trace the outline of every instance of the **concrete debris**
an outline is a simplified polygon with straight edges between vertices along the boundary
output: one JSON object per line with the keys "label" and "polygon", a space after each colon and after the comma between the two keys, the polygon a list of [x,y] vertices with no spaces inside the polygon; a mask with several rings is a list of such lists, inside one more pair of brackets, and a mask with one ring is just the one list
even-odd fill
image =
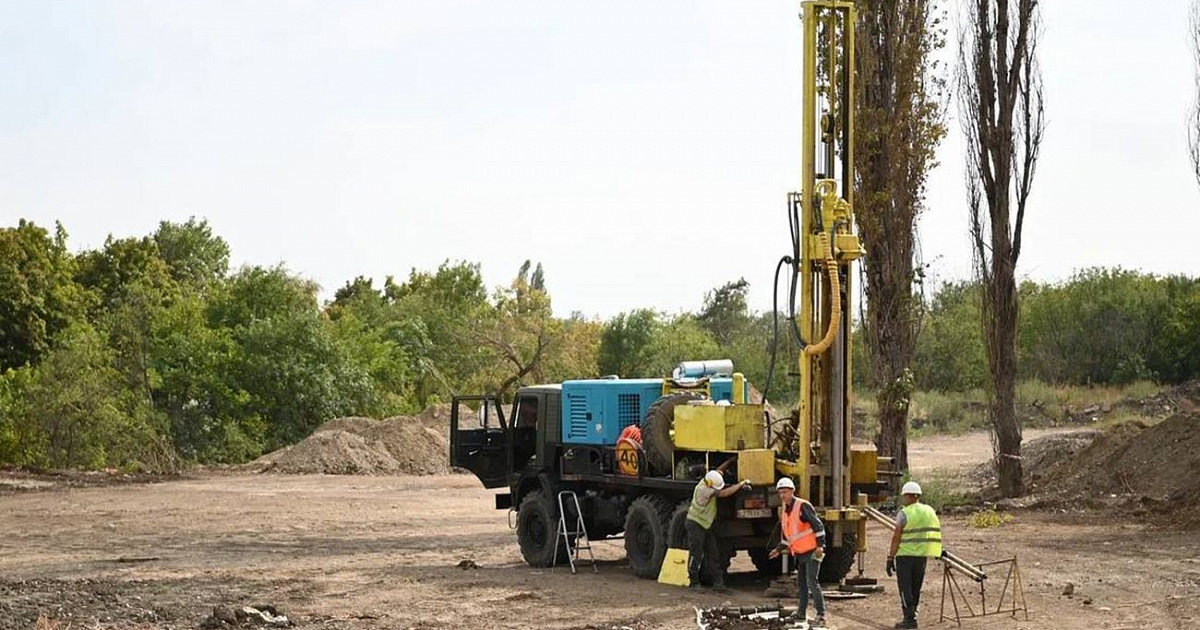
{"label": "concrete debris", "polygon": [[704,609],[696,608],[696,622],[700,630],[809,630],[816,627],[810,625],[807,620],[795,616],[796,609],[777,606],[762,606],[760,607],[719,607]]}
{"label": "concrete debris", "polygon": [[199,627],[204,630],[216,630],[226,628],[285,628],[293,625],[287,616],[282,614],[278,609],[270,605],[256,605],[254,606],[245,606],[239,609],[219,606],[213,608],[212,614],[200,623]]}

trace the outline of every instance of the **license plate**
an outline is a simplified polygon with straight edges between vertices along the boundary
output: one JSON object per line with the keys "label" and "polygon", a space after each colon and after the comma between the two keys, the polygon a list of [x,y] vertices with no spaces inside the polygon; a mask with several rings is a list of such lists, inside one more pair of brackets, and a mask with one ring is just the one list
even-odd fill
{"label": "license plate", "polygon": [[768,508],[764,508],[762,509],[741,509],[736,511],[736,518],[743,519],[768,518],[772,516],[772,510]]}

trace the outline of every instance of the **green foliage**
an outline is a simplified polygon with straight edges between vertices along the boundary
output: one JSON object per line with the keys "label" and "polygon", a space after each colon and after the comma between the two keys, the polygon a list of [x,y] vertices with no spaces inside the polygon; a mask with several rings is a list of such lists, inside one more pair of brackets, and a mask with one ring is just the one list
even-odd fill
{"label": "green foliage", "polygon": [[[727,358],[761,391],[765,388],[774,337],[772,314],[751,312],[745,300],[749,284],[742,278],[709,291],[699,312],[669,316],[646,308],[601,321],[582,316],[555,317],[542,264],[524,262],[512,282],[489,293],[477,264],[447,261],[434,270],[412,270],[404,282],[356,277],[337,290],[329,304],[319,305],[316,285],[282,267],[247,267],[230,274],[228,245],[203,221],[163,222],[151,237],[108,238],[101,248],[71,255],[61,226],[52,234],[26,221],[0,231],[0,392],[0,465],[173,470],[182,461],[237,463],[299,440],[333,416],[409,414],[459,393],[511,392],[521,385],[618,374],[624,377],[662,377],[683,360]],[[1200,281],[1184,277],[1163,278],[1119,270],[1086,270],[1061,284],[1024,284],[1018,405],[1029,425],[1060,418],[1096,402],[1112,405],[1125,396],[1146,397],[1156,388],[1148,379],[1175,382],[1200,375]],[[911,398],[914,431],[965,431],[984,424],[984,365],[977,286],[961,283],[944,286],[925,305],[913,373],[892,384]],[[795,358],[786,315],[781,313],[777,360],[770,388],[772,403],[787,404],[796,396]],[[859,341],[853,347],[856,383],[870,385],[867,352]],[[871,407],[871,391],[859,390],[857,399]]]}
{"label": "green foliage", "polygon": [[66,248],[66,234],[61,225],[57,226],[55,235],[51,237],[46,230],[22,219],[16,228],[0,228],[0,347],[5,348],[0,358],[0,370],[35,364],[50,349],[53,339],[81,316],[84,303],[83,293],[73,280],[75,262]]}
{"label": "green foliage", "polygon": [[730,282],[706,294],[703,308],[696,319],[713,337],[720,344],[726,347],[732,345],[735,338],[749,327],[751,320],[746,300],[749,283],[742,277],[736,281]]}
{"label": "green foliage", "polygon": [[605,324],[599,347],[598,366],[601,374],[625,377],[640,377],[663,376],[654,372],[653,357],[651,353],[651,344],[663,327],[657,313],[649,309],[640,309],[631,312],[619,314]]}
{"label": "green foliage", "polygon": [[463,262],[451,263],[447,260],[433,273],[413,270],[405,283],[397,284],[389,277],[385,283],[384,294],[393,311],[390,315],[403,332],[401,342],[414,362],[416,403],[422,407],[461,392],[476,391],[474,379],[485,367],[489,355],[476,341],[473,334],[490,306],[479,265]]}
{"label": "green foliage", "polygon": [[202,290],[223,278],[228,273],[230,250],[228,244],[220,237],[214,235],[206,220],[197,220],[193,217],[183,224],[162,221],[151,238],[157,246],[160,256],[169,268],[171,277],[180,284]]}
{"label": "green foliage", "polygon": [[961,391],[983,386],[986,379],[987,367],[983,343],[979,304],[980,295],[977,284],[964,282],[944,285],[932,299],[926,310],[923,328],[921,332],[913,365],[916,389],[943,391]]}
{"label": "green foliage", "polygon": [[1061,285],[1035,285],[1027,282],[1022,288],[1023,314],[1020,333],[1020,350],[1025,372],[1055,383],[1124,383],[1151,377],[1146,349],[1151,347],[1155,333],[1160,330],[1168,308],[1166,291],[1162,283],[1151,276],[1119,269],[1089,269],[1078,273]]}
{"label": "green foliage", "polygon": [[646,347],[649,365],[647,376],[663,377],[671,374],[674,369],[681,361],[698,359],[717,358],[721,355],[721,347],[709,330],[695,317],[689,314],[682,314],[660,324],[659,330]]}
{"label": "green foliage", "polygon": [[921,486],[922,491],[921,502],[933,507],[936,511],[941,512],[950,507],[956,507],[970,504],[973,500],[970,494],[959,487],[954,476],[948,472],[936,471],[919,478],[904,477],[902,483],[915,479]]}

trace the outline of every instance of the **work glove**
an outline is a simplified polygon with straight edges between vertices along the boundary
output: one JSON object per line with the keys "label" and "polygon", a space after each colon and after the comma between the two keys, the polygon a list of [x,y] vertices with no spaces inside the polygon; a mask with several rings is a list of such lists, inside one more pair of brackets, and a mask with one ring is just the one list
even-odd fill
{"label": "work glove", "polygon": [[752,485],[750,481],[748,480],[742,480],[741,484],[742,484],[745,489],[751,489]]}
{"label": "work glove", "polygon": [[886,564],[886,573],[888,577],[892,577],[894,575],[896,568],[895,561],[895,557],[888,557]]}
{"label": "work glove", "polygon": [[817,547],[814,551],[814,558],[817,562],[821,562],[825,555],[825,549],[822,547]]}

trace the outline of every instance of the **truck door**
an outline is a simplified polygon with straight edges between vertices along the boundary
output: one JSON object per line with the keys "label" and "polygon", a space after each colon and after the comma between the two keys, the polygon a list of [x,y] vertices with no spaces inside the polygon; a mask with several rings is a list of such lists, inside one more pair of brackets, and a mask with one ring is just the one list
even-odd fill
{"label": "truck door", "polygon": [[[504,419],[499,400],[491,396],[465,396],[453,398],[451,417],[451,434],[450,465],[468,470],[476,475],[486,488],[506,487],[511,466],[510,453],[511,433]],[[477,406],[477,411],[472,411],[472,406]]]}

